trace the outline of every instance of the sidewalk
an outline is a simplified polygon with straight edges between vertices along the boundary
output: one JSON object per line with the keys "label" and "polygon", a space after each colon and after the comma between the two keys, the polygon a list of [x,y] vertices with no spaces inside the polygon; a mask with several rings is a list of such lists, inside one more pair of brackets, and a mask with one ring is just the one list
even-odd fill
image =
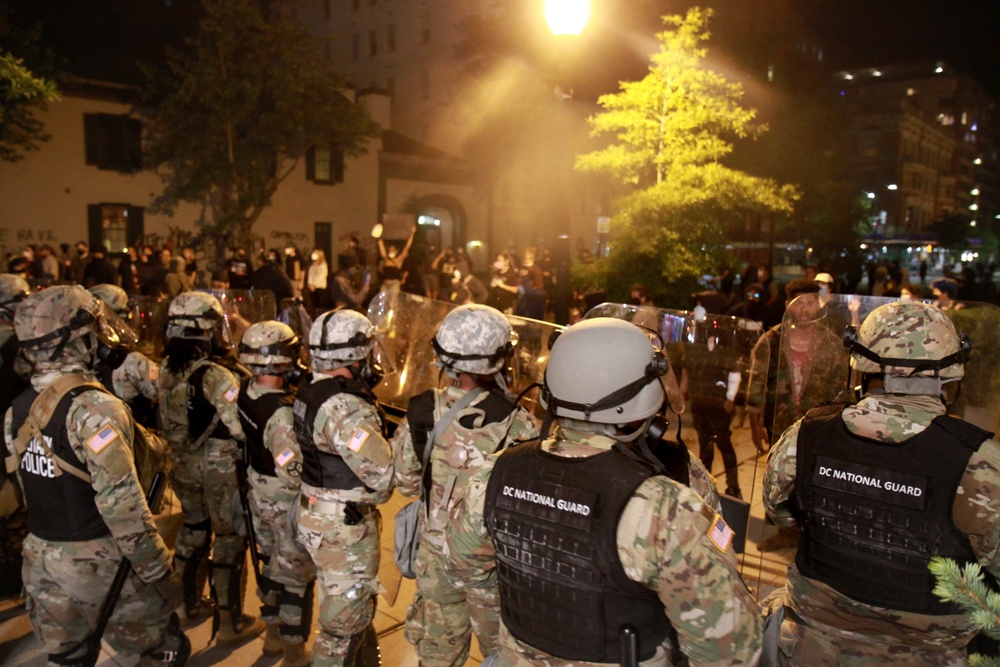
{"label": "sidewalk", "polygon": [[[759,601],[783,582],[786,567],[795,549],[785,549],[763,555],[755,548],[758,542],[776,532],[775,528],[764,524],[760,488],[767,457],[758,455],[751,441],[748,423],[740,429],[734,422],[733,439],[739,463],[740,485],[745,498],[752,500],[747,552],[739,557],[741,576]],[[380,594],[375,622],[385,667],[418,667],[416,653],[402,634],[406,612],[414,593],[414,581],[403,578],[397,599],[391,607]],[[7,667],[43,667],[47,664],[32,633],[22,606],[12,602],[0,603],[0,665]],[[207,667],[213,665],[267,667],[278,665],[282,658],[261,656],[262,638],[257,638],[231,651],[220,650],[209,644],[211,622],[206,620],[185,630],[192,642],[192,655],[188,663],[189,667]],[[395,577],[392,551],[394,514],[410,500],[394,493],[389,502],[380,508],[383,519],[382,540],[382,567],[384,583]],[[179,527],[179,506],[173,503],[157,519],[170,544]],[[131,666],[136,661],[119,658],[105,645],[98,665],[102,667]],[[688,418],[684,418],[682,436],[695,457],[697,448],[697,437]],[[250,577],[246,606],[248,613],[259,614],[259,605]],[[472,653],[465,667],[476,667],[482,659],[474,640]],[[724,479],[721,456],[716,452],[713,473],[717,479]],[[310,643],[317,633],[314,628]]]}

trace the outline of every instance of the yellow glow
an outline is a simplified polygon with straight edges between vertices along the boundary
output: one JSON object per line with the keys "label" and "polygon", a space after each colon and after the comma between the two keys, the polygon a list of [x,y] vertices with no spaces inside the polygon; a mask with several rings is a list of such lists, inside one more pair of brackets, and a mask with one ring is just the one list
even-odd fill
{"label": "yellow glow", "polygon": [[586,25],[589,18],[590,10],[589,0],[546,0],[544,8],[546,19],[551,31],[556,35],[579,35]]}

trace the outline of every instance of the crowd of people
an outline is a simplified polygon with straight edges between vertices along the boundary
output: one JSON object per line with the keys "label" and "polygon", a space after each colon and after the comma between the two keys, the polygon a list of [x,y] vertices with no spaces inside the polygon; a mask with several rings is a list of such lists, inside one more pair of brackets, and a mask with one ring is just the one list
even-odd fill
{"label": "crowd of people", "polygon": [[[842,282],[815,266],[780,288],[765,269],[752,267],[692,296],[689,350],[679,358],[633,321],[600,317],[577,321],[550,340],[538,415],[522,408],[506,390],[515,336],[505,312],[547,311],[546,273],[552,258],[500,253],[492,264],[489,288],[469,287],[475,272],[463,252],[437,250],[424,272],[415,268],[412,236],[404,244],[378,240],[374,276],[357,239],[347,239],[331,280],[321,250],[303,259],[293,247],[269,250],[252,261],[235,248],[207,286],[269,289],[280,281],[282,299],[301,295],[316,316],[306,334],[273,319],[249,324],[234,338],[220,299],[196,288],[207,283],[191,252],[168,257],[161,296],[169,297],[162,359],[157,363],[130,348],[129,289],[114,278],[137,274],[142,261],[103,274],[107,260],[79,245],[69,264],[40,247],[37,259],[21,255],[0,278],[0,366],[9,491],[15,484],[24,506],[4,500],[5,536],[14,515],[23,514],[25,538],[16,555],[4,544],[4,577],[19,557],[30,621],[51,665],[89,664],[100,610],[120,562],[132,568],[104,636],[115,650],[146,665],[184,665],[192,650],[184,629],[212,618],[212,641],[225,649],[264,635],[262,651],[288,667],[366,665],[379,651],[374,625],[380,553],[380,507],[394,491],[417,498],[409,573],[417,582],[404,630],[425,667],[464,665],[474,634],[482,651],[505,666],[536,665],[962,665],[976,629],[967,612],[937,598],[927,566],[935,555],[982,565],[992,578],[1000,574],[1000,446],[989,433],[945,413],[970,354],[945,311],[961,308],[961,281],[947,276],[904,294],[858,319],[847,343],[860,394],[851,402],[824,407],[807,401],[835,371],[807,374],[844,345],[840,337],[813,325]],[[741,497],[729,428],[740,392],[773,404],[747,402],[759,451],[770,453],[761,496],[770,518],[790,531],[796,551],[786,584],[759,607],[738,573],[734,540],[710,466],[716,446],[725,460],[725,496]],[[393,433],[373,391],[380,382],[376,328],[360,310],[371,291],[407,286],[457,304],[438,325],[431,345],[445,386],[414,395]],[[768,328],[755,345],[773,349],[758,391],[738,392],[745,367],[698,356],[721,354],[724,336],[698,328],[709,313],[734,314]],[[172,554],[153,522],[155,472],[166,467],[181,508],[182,523]],[[698,458],[664,439],[659,418],[689,401],[700,440]],[[244,613],[248,555],[261,605],[260,618]],[[648,287],[635,284],[629,297],[640,310],[653,306]],[[26,278],[37,262],[40,282],[58,283],[33,291]],[[777,362],[787,351],[800,365]]]}

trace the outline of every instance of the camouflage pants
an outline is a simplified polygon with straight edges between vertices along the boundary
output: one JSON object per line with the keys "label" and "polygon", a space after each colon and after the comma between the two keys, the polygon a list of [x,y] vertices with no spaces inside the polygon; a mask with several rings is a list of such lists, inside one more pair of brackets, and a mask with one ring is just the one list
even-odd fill
{"label": "camouflage pants", "polygon": [[969,663],[965,648],[932,652],[897,644],[878,644],[851,640],[826,633],[797,621],[786,608],[786,617],[781,625],[778,646],[779,663],[783,667],[966,667]]}
{"label": "camouflage pants", "polygon": [[249,500],[257,542],[262,552],[262,581],[258,581],[258,596],[262,603],[261,618],[268,624],[280,624],[279,633],[287,643],[302,642],[310,633],[312,598],[306,595],[307,586],[316,579],[316,570],[309,554],[295,539],[289,517],[289,509],[298,497],[298,489],[290,487],[277,478],[261,475],[251,470],[248,474],[250,483]]}
{"label": "camouflage pants", "polygon": [[377,575],[380,555],[379,537],[381,520],[377,512],[365,515],[360,522],[353,526],[345,524],[343,511],[322,514],[299,506],[297,514],[297,538],[309,553],[316,568],[319,591],[319,623],[320,631],[313,648],[312,667],[343,667],[353,642],[357,643],[359,636],[373,620],[378,583]]}
{"label": "camouflage pants", "polygon": [[[78,542],[50,542],[29,534],[24,543],[24,563],[22,572],[27,593],[27,611],[31,624],[44,652],[51,655],[67,652],[87,638],[96,627],[100,609],[122,557],[120,552],[110,537]],[[133,572],[126,583],[104,637],[117,652],[134,655],[159,647],[166,637],[166,630],[172,609],[154,587],[143,583]]]}
{"label": "camouflage pants", "polygon": [[407,639],[415,645],[422,667],[462,667],[468,658],[472,633],[476,635],[482,654],[487,655],[494,647],[499,629],[499,593],[496,587],[485,589],[457,589],[444,575],[445,558],[422,542],[419,548],[415,567],[417,590],[413,603],[408,611],[405,630]]}
{"label": "camouflage pants", "polygon": [[209,519],[216,537],[213,549],[213,560],[216,564],[231,565],[244,554],[244,538],[236,534],[232,506],[232,497],[237,491],[235,464],[237,457],[237,446],[235,441],[209,438],[198,450],[192,451],[174,447],[173,485],[175,492],[181,503],[184,524],[179,532],[176,543],[176,554],[188,559],[195,550],[205,544],[206,534],[190,527]]}

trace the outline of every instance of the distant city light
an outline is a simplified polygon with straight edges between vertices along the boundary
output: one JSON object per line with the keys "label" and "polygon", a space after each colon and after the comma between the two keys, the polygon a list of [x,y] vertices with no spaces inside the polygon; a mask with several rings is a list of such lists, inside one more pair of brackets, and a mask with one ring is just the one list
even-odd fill
{"label": "distant city light", "polygon": [[976,227],[976,221],[974,220],[973,219],[970,223],[970,227]]}
{"label": "distant city light", "polygon": [[980,193],[980,191],[978,187],[973,189],[970,192],[970,194],[974,196],[978,196]]}
{"label": "distant city light", "polygon": [[969,210],[976,211],[979,209],[978,204],[974,203],[973,203],[969,206]]}
{"label": "distant city light", "polygon": [[888,184],[886,189],[894,191],[898,189],[898,188],[897,184],[896,184],[892,183],[894,184]]}
{"label": "distant city light", "polygon": [[[862,243],[861,245],[860,243],[860,249],[864,250],[867,249],[867,244]],[[998,217],[1000,217],[999,215]]]}
{"label": "distant city light", "polygon": [[944,68],[941,66],[937,66],[934,71],[939,74],[944,72]]}
{"label": "distant city light", "polygon": [[866,194],[867,198],[871,199],[875,199],[875,195],[876,196],[874,192],[867,192]]}
{"label": "distant city light", "polygon": [[872,72],[872,76],[877,77],[883,76],[882,75],[882,73],[878,70],[876,70]]}
{"label": "distant city light", "polygon": [[978,158],[977,156],[977,158],[973,160],[973,164],[976,165],[981,165],[982,163],[982,162],[981,158]]}
{"label": "distant city light", "polygon": [[851,80],[854,78],[852,74],[848,73],[847,72],[844,76],[845,79],[850,81]]}

